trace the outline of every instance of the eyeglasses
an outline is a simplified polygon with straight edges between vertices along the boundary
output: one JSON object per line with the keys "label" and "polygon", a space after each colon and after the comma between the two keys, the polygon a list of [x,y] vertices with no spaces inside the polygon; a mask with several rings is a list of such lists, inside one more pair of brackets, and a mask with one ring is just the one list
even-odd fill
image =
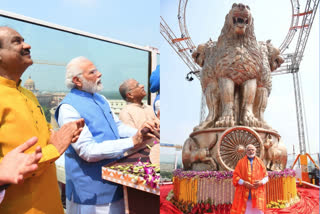
{"label": "eyeglasses", "polygon": [[89,71],[89,75],[97,75],[98,73],[98,69],[94,69]]}
{"label": "eyeglasses", "polygon": [[[91,76],[94,75],[94,76],[98,75],[98,69],[95,69],[91,70],[86,74]],[[81,73],[76,75],[78,77],[83,76],[83,74],[84,72]]]}
{"label": "eyeglasses", "polygon": [[129,92],[139,87],[141,85],[139,84],[141,83],[137,82],[136,86],[130,89],[129,89],[128,93]]}

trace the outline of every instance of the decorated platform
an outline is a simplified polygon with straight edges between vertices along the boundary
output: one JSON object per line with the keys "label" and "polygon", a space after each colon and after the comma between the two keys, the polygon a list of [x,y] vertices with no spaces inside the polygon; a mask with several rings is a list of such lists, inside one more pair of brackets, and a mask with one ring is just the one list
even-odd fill
{"label": "decorated platform", "polygon": [[[265,214],[279,214],[283,213],[304,214],[319,214],[319,189],[313,188],[308,188],[298,185],[296,187],[297,191],[297,195],[299,195],[300,199],[298,202],[286,208],[267,208]],[[230,205],[220,206],[210,205],[206,203],[197,204],[194,209],[189,212],[182,212],[181,210],[191,205],[183,204],[175,204],[170,201],[166,199],[170,193],[173,188],[173,184],[169,184],[165,185],[160,185],[160,214],[175,214],[192,213],[192,214],[199,213],[216,213],[214,214],[223,213],[229,213]]]}
{"label": "decorated platform", "polygon": [[[167,198],[184,213],[188,213],[194,210],[198,210],[205,205],[209,211],[216,210],[224,210],[225,213],[229,213],[230,211],[234,196],[235,189],[232,183],[233,171],[190,171],[176,170],[173,175],[172,196]],[[278,171],[268,172],[269,181],[265,186],[266,190],[267,208],[284,208],[289,207],[298,202],[300,199],[297,193],[295,174],[295,171],[290,169],[286,169],[282,171]]]}
{"label": "decorated platform", "polygon": [[124,157],[114,162],[102,167],[102,179],[123,185],[125,208],[125,213],[159,213],[159,197],[160,193],[159,182],[160,175],[159,174],[160,170],[159,165],[159,155],[154,155],[159,153],[159,144],[155,144],[154,139],[149,139],[145,146],[131,150],[125,153]]}
{"label": "decorated platform", "polygon": [[102,178],[106,180],[110,181],[129,187],[144,191],[150,193],[158,195],[160,195],[160,189],[158,184],[153,185],[147,184],[145,178],[141,176],[139,176],[132,174],[128,174],[128,173],[117,170],[117,168],[103,167],[102,170]]}
{"label": "decorated platform", "polygon": [[267,182],[266,186],[266,190],[267,208],[272,208],[274,207],[279,208],[283,208],[288,207],[293,204],[299,201],[300,200],[297,193],[296,182],[295,174],[296,176],[296,174],[294,170],[286,169],[285,170],[278,172],[279,171],[268,172],[269,181]]}

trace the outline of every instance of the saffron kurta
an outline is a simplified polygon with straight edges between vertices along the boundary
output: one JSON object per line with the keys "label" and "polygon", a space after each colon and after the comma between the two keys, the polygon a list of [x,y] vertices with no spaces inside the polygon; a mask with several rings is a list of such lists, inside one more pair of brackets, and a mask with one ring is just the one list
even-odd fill
{"label": "saffron kurta", "polygon": [[44,113],[41,107],[33,93],[22,87],[15,82],[7,79],[0,76],[0,95],[1,99],[0,106],[0,157],[2,161],[4,155],[33,136],[38,137],[38,143],[25,152],[30,153],[34,151],[37,145],[41,145],[43,156],[39,163],[39,168],[34,172],[26,176],[23,184],[11,185],[7,188],[4,200],[0,205],[0,213],[11,214],[26,213],[39,214],[37,213],[56,214],[64,213],[60,198],[56,174],[56,170],[54,161],[60,156],[55,146],[48,144],[50,133],[49,126],[45,118]]}
{"label": "saffron kurta", "polygon": [[[249,160],[246,156],[239,160],[235,169],[233,173],[233,183],[236,188],[235,193],[234,200],[232,205],[231,214],[244,214],[246,209],[246,204],[248,199],[249,193],[249,189],[242,185],[238,184],[239,180],[241,179],[248,182],[252,184],[256,181],[260,181],[267,176],[267,171],[261,159],[257,157],[253,158],[252,168]],[[265,211],[266,205],[265,188],[264,184],[256,189],[251,189],[252,207],[260,210]]]}

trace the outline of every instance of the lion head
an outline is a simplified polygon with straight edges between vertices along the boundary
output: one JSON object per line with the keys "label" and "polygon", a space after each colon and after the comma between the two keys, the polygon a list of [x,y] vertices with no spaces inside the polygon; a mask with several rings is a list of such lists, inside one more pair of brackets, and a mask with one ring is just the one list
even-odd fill
{"label": "lion head", "polygon": [[210,39],[209,41],[203,44],[198,45],[197,49],[192,53],[192,57],[197,64],[201,67],[203,67],[205,61],[208,56],[209,58],[210,52],[214,51],[214,49],[216,46],[216,42],[214,42]]}
{"label": "lion head", "polygon": [[271,40],[268,40],[266,44],[268,49],[268,60],[270,65],[271,71],[273,71],[280,67],[281,65],[284,61],[283,57],[280,54],[280,53],[279,49],[275,47],[271,44]]}
{"label": "lion head", "polygon": [[197,49],[192,53],[192,57],[196,63],[202,67],[204,63],[205,57],[205,52],[206,44],[201,44],[199,45],[198,45]]}
{"label": "lion head", "polygon": [[232,8],[227,16],[227,20],[230,27],[231,26],[234,31],[235,34],[240,35],[244,35],[246,31],[252,23],[252,18],[249,6],[244,5],[240,3],[238,4],[234,3],[232,6]]}
{"label": "lion head", "polygon": [[231,9],[227,15],[226,14],[225,23],[223,29],[222,29],[220,37],[225,37],[235,39],[242,38],[251,40],[255,40],[254,29],[253,19],[249,6],[240,3],[238,4],[234,3]]}

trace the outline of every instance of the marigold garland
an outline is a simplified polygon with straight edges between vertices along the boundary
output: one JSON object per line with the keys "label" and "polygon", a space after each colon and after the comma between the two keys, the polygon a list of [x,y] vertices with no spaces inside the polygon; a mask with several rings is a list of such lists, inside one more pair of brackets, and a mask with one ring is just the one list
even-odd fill
{"label": "marigold garland", "polygon": [[[173,202],[183,213],[204,213],[213,211],[212,206],[215,208],[215,213],[219,213],[216,209],[225,209],[224,213],[230,205],[230,209],[234,193],[234,188],[232,184],[232,180],[233,172],[229,171],[184,171],[180,169],[173,171],[174,181],[174,185],[173,189],[174,195]],[[268,172],[269,181],[266,186],[267,198],[268,207],[273,208],[277,207],[282,208],[286,207],[294,202],[298,200],[295,182],[295,171],[290,169],[284,169],[286,170]],[[198,189],[204,189],[207,191],[198,191]],[[210,203],[206,202],[209,200],[210,198]],[[227,197],[222,197],[223,194]]]}

